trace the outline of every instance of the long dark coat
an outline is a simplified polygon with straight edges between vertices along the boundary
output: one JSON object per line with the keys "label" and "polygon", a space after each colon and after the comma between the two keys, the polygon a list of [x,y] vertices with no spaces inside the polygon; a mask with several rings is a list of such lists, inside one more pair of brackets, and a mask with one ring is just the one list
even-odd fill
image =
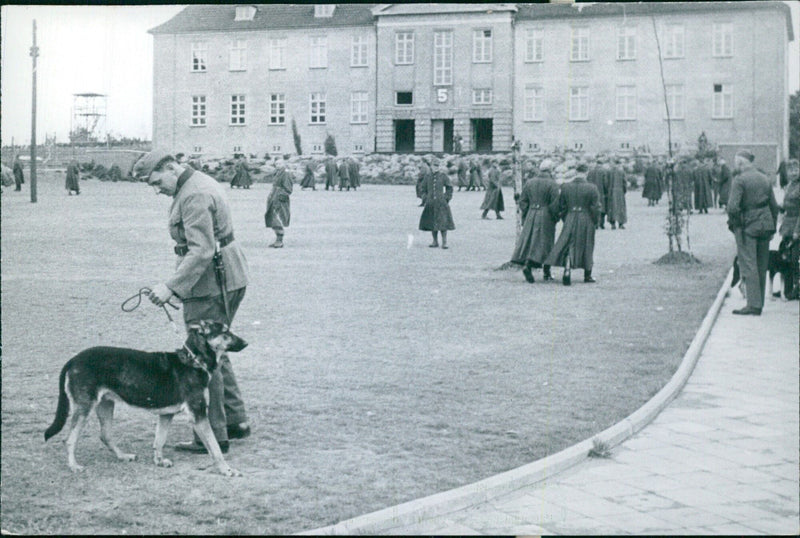
{"label": "long dark coat", "polygon": [[416,193],[416,198],[423,198],[423,185],[429,178],[432,174],[431,167],[424,161],[420,163],[419,169],[419,173],[415,187]]}
{"label": "long dark coat", "polygon": [[518,202],[523,223],[521,232],[511,259],[513,263],[523,264],[529,261],[535,264],[542,264],[552,249],[555,237],[555,228],[559,212],[559,187],[553,178],[548,175],[539,175],[528,181],[523,188]]}
{"label": "long dark coat", "polygon": [[458,186],[461,187],[468,187],[468,183],[467,174],[468,168],[467,164],[464,159],[459,159],[457,168]]}
{"label": "long dark coat", "polygon": [[674,192],[676,207],[680,210],[687,210],[691,208],[693,187],[694,183],[693,172],[690,166],[686,163],[682,163],[675,167]]}
{"label": "long dark coat", "polygon": [[235,173],[230,183],[230,187],[238,187],[245,188],[249,187],[252,183],[251,177],[247,166],[245,162],[241,160],[235,164]]}
{"label": "long dark coat", "polygon": [[267,199],[265,218],[265,222],[266,226],[271,228],[278,227],[288,227],[290,223],[290,198],[293,188],[293,182],[291,176],[286,169],[275,172],[272,189]]}
{"label": "long dark coat", "polygon": [[600,193],[603,198],[603,202],[601,204],[604,214],[610,213],[613,206],[613,195],[612,191],[613,181],[613,176],[612,169],[607,166],[602,166],[602,175],[603,189],[599,190]]}
{"label": "long dark coat", "polygon": [[713,205],[711,183],[713,180],[710,169],[704,165],[699,165],[693,170],[694,193],[694,209],[707,209]]}
{"label": "long dark coat", "polygon": [[16,187],[18,190],[24,182],[24,174],[22,166],[19,160],[15,160],[13,164],[13,173],[15,181]]}
{"label": "long dark coat", "polygon": [[730,169],[726,164],[722,164],[720,168],[719,177],[719,203],[721,206],[726,205],[730,194],[731,183],[732,175]]}
{"label": "long dark coat", "polygon": [[347,161],[343,160],[339,165],[338,169],[338,173],[340,181],[339,186],[340,190],[344,188],[350,188],[350,180],[349,167]]}
{"label": "long dark coat", "polygon": [[481,168],[479,164],[474,162],[470,164],[469,171],[469,188],[478,189],[476,188],[484,187],[482,176],[482,172]]}
{"label": "long dark coat", "polygon": [[69,191],[74,191],[79,192],[80,188],[79,183],[80,173],[78,165],[76,161],[71,161],[67,168],[66,174],[65,189]]}
{"label": "long dark coat", "polygon": [[657,201],[661,199],[663,192],[663,177],[660,168],[653,164],[651,164],[645,169],[644,176],[644,184],[642,193],[642,197],[653,201]]}
{"label": "long dark coat", "polygon": [[603,168],[598,165],[589,170],[586,178],[588,182],[595,185],[598,190],[600,198],[601,213],[605,213],[605,200],[606,196],[605,191],[605,172]]}
{"label": "long dark coat", "polygon": [[625,224],[627,221],[627,212],[625,196],[627,190],[626,179],[624,171],[620,167],[615,167],[610,170],[610,193],[611,207],[606,206],[606,211],[609,221],[613,221],[617,224]]}
{"label": "long dark coat", "polygon": [[354,188],[361,186],[360,177],[360,167],[358,163],[355,159],[351,158],[347,160],[350,181],[350,185]]}
{"label": "long dark coat", "polygon": [[337,167],[335,162],[332,158],[328,158],[325,163],[326,181],[325,185],[327,190],[330,186],[332,188],[335,187],[337,173]]}
{"label": "long dark coat", "polygon": [[497,212],[504,211],[504,203],[499,173],[497,169],[493,167],[490,170],[488,174],[488,185],[484,199],[480,209],[485,210],[492,210]]}
{"label": "long dark coat", "polygon": [[568,255],[571,268],[581,268],[591,272],[593,265],[593,254],[595,243],[595,229],[600,217],[599,193],[596,187],[580,176],[571,182],[563,185],[559,196],[559,216],[564,219],[564,224],[558,239],[544,263],[553,266],[564,266]]}
{"label": "long dark coat", "polygon": [[421,192],[424,208],[419,221],[419,229],[423,231],[441,231],[454,230],[455,226],[449,204],[453,194],[453,189],[448,174],[436,171],[436,173],[429,174],[421,184]]}
{"label": "long dark coat", "polygon": [[313,161],[308,161],[305,166],[305,171],[304,176],[301,182],[301,188],[315,188],[315,167]]}

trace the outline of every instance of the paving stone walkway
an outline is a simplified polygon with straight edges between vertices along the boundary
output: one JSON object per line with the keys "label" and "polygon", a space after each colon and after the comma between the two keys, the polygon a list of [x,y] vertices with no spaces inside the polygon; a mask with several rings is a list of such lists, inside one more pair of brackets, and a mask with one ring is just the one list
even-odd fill
{"label": "paving stone walkway", "polygon": [[674,401],[649,425],[633,437],[613,449],[609,459],[591,459],[547,480],[478,505],[388,531],[394,534],[800,534],[800,373],[798,359],[800,352],[800,319],[798,302],[767,299],[762,317],[734,316],[731,310],[745,306],[738,290],[733,290],[725,301],[689,381]]}

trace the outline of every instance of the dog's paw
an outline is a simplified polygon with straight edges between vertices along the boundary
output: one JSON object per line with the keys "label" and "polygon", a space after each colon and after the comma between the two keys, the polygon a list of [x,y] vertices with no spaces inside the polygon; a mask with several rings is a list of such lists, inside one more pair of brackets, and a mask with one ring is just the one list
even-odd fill
{"label": "dog's paw", "polygon": [[171,460],[166,458],[162,458],[160,459],[155,462],[157,466],[166,468],[170,468],[174,465],[173,464]]}
{"label": "dog's paw", "polygon": [[228,477],[239,477],[243,476],[241,472],[233,468],[229,467],[221,469],[220,468],[220,472],[224,475]]}

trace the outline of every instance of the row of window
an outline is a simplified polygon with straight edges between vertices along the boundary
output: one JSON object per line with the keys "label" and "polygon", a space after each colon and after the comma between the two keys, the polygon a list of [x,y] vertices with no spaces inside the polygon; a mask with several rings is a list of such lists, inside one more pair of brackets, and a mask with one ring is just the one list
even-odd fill
{"label": "row of window", "polygon": [[[615,119],[621,121],[631,121],[637,119],[637,110],[638,106],[637,89],[635,85],[621,85],[616,87],[615,102]],[[525,86],[524,95],[524,121],[544,121],[545,111],[545,100],[544,89],[540,86],[530,84]],[[589,99],[589,86],[571,86],[569,90],[568,113],[569,121],[586,121],[590,120]],[[733,86],[729,84],[714,84],[712,94],[712,107],[711,116],[715,119],[729,119],[733,117]],[[684,85],[680,84],[666,85],[666,96],[670,119],[675,120],[685,119],[685,108]],[[663,116],[666,120],[666,109]]]}
{"label": "row of window", "polygon": [[[327,94],[320,92],[314,92],[309,94],[309,124],[326,124]],[[351,92],[351,123],[362,124],[368,122],[368,92],[364,91]],[[268,124],[273,125],[286,125],[286,98],[284,93],[271,93],[269,97],[269,117]],[[246,94],[232,94],[230,98],[230,108],[229,125],[246,125]],[[193,95],[191,103],[191,126],[202,127],[207,125],[207,97],[203,95]]]}
{"label": "row of window", "polygon": [[[368,92],[364,91],[351,92],[351,113],[350,122],[354,124],[361,124],[368,123]],[[319,92],[314,92],[309,95],[309,124],[326,124],[326,112],[327,94]],[[270,93],[269,98],[269,125],[286,125],[286,97],[284,93]],[[246,125],[246,94],[232,94],[230,98],[230,125]],[[193,95],[191,109],[191,126],[200,127],[207,125],[207,99],[205,95]],[[493,98],[493,89],[483,88],[473,90],[473,105],[491,105]],[[414,105],[413,92],[395,92],[395,105]]]}
{"label": "row of window", "polygon": [[[434,32],[434,83],[438,85],[452,84],[453,55],[453,32],[448,30]],[[683,24],[667,24],[664,28],[660,39],[663,58],[683,58],[685,54],[685,28]],[[733,23],[713,23],[712,28],[712,57],[730,57],[733,53]],[[635,60],[637,53],[637,26],[620,26],[617,31],[616,59],[621,60]],[[531,28],[525,31],[524,62],[543,62],[545,57],[544,42],[545,29]],[[409,65],[415,62],[414,46],[415,36],[414,31],[400,31],[395,33],[395,48],[394,59],[396,65]],[[473,30],[472,62],[477,63],[492,63],[492,29]],[[589,61],[589,27],[572,27],[569,56],[571,61]],[[328,68],[327,36],[309,36],[309,68]],[[245,40],[237,39],[232,42],[229,52],[229,70],[234,71],[247,70],[247,44]],[[350,60],[350,67],[367,67],[368,36],[352,36]],[[271,38],[269,42],[269,69],[285,69],[286,38]],[[192,42],[191,49],[192,56],[191,71],[206,72],[208,50],[206,42]]]}

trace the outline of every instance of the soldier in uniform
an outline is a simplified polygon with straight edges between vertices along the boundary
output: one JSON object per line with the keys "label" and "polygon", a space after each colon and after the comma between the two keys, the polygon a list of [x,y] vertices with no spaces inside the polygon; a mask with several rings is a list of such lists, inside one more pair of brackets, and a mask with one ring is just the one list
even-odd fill
{"label": "soldier in uniform", "polygon": [[707,163],[697,161],[693,172],[694,190],[694,208],[700,213],[708,214],[708,210],[709,206],[713,205],[713,198],[711,184],[713,180],[710,167]]}
{"label": "soldier in uniform", "polygon": [[15,183],[15,191],[21,191],[21,185],[24,184],[24,175],[22,166],[20,161],[19,156],[15,156],[14,161],[12,166]]}
{"label": "soldier in uniform", "polygon": [[419,172],[415,188],[416,196],[421,199],[419,207],[423,207],[425,204],[423,193],[423,186],[432,174],[432,170],[429,164],[429,157],[423,157],[419,164]]}
{"label": "soldier in uniform", "polygon": [[604,229],[605,212],[605,207],[606,196],[605,187],[606,171],[603,167],[600,159],[596,159],[595,166],[590,169],[587,175],[587,181],[597,187],[600,197],[600,218],[597,227],[603,229]]}
{"label": "soldier in uniform", "polygon": [[467,190],[472,190],[473,191],[478,190],[482,187],[485,188],[483,184],[481,168],[477,158],[473,158],[470,162],[469,171],[469,186]]}
{"label": "soldier in uniform", "polygon": [[305,171],[304,176],[301,182],[301,190],[308,188],[312,188],[312,190],[316,190],[315,185],[315,169],[316,167],[313,159],[309,159],[305,164]]}
{"label": "soldier in uniform", "polygon": [[438,235],[440,231],[442,236],[441,249],[448,249],[447,242],[447,231],[456,229],[449,204],[453,194],[453,189],[447,172],[446,163],[442,160],[436,173],[428,173],[420,187],[424,208],[419,221],[419,230],[432,232],[433,242],[428,246],[432,248],[439,247]]}
{"label": "soldier in uniform", "polygon": [[609,172],[608,192],[610,196],[607,199],[606,211],[609,222],[614,230],[618,224],[620,229],[625,229],[624,225],[627,221],[627,212],[625,196],[627,189],[625,173],[620,164],[620,160],[616,159],[614,165]]}
{"label": "soldier in uniform", "polygon": [[499,212],[504,211],[504,203],[500,179],[499,169],[496,163],[491,163],[488,159],[483,162],[489,168],[488,179],[488,185],[482,205],[479,208],[483,210],[482,219],[487,219],[488,211],[493,210],[496,214],[497,221],[503,219]]}
{"label": "soldier in uniform", "polygon": [[80,175],[80,170],[76,159],[72,159],[68,165],[66,175],[65,187],[71,197],[73,190],[78,196],[80,193],[80,187],[79,183]]}
{"label": "soldier in uniform", "polygon": [[337,173],[337,167],[333,157],[329,156],[326,160],[325,165],[326,178],[325,189],[326,191],[330,189],[335,191],[335,185]]}
{"label": "soldier in uniform", "polygon": [[592,275],[596,224],[600,215],[599,193],[596,186],[585,180],[585,166],[580,166],[574,180],[561,186],[559,198],[559,216],[564,222],[561,232],[553,248],[545,261],[547,265],[565,267],[562,281],[564,285],[571,285],[571,269],[581,267],[584,271],[584,282],[591,283],[596,282]]}
{"label": "soldier in uniform", "polygon": [[350,182],[350,184],[355,191],[360,186],[360,167],[356,159],[351,156],[347,159]]}
{"label": "soldier in uniform", "polygon": [[644,171],[644,182],[642,194],[642,197],[648,199],[648,206],[652,206],[656,205],[662,196],[663,192],[663,178],[661,170],[655,161],[650,161],[647,165]]}
{"label": "soldier in uniform", "polygon": [[727,211],[729,218],[729,227],[735,236],[737,248],[737,256],[742,278],[746,285],[747,307],[732,311],[736,315],[760,315],[763,309],[769,253],[769,243],[776,230],[776,224],[779,207],[776,201],[770,180],[754,168],[752,154],[746,148],[737,152],[735,156],[735,167],[741,172],[732,180],[731,191],[727,206]]}
{"label": "soldier in uniform", "polygon": [[272,188],[267,200],[265,216],[265,226],[272,228],[276,235],[276,240],[268,246],[272,248],[283,248],[284,228],[289,226],[290,222],[290,195],[292,194],[293,184],[291,175],[286,169],[286,160],[288,156],[285,156],[283,161],[276,161],[277,170],[274,176]]}
{"label": "soldier in uniform", "polygon": [[555,226],[558,219],[559,207],[559,188],[549,171],[540,169],[540,173],[533,178],[527,181],[522,189],[518,202],[523,223],[522,229],[518,241],[511,259],[512,263],[524,265],[523,274],[527,282],[531,283],[535,281],[532,272],[532,268],[543,267],[543,277],[545,281],[552,280],[550,266],[544,263],[554,244]]}
{"label": "soldier in uniform", "polygon": [[340,181],[339,186],[339,192],[346,188],[347,191],[349,191],[351,186],[350,181],[350,174],[347,159],[343,158],[340,161],[338,169],[338,173]]}
{"label": "soldier in uniform", "polygon": [[469,184],[467,178],[468,166],[466,162],[466,159],[462,157],[458,157],[457,172],[459,192],[462,188],[468,189]]}
{"label": "soldier in uniform", "polygon": [[[249,272],[247,262],[239,243],[235,241],[230,209],[224,190],[215,179],[176,162],[173,156],[163,150],[155,150],[144,155],[135,163],[131,175],[138,180],[145,180],[159,193],[174,197],[169,214],[169,228],[171,237],[178,244],[174,247],[178,260],[175,272],[166,282],[153,286],[148,298],[158,306],[162,306],[174,295],[182,300],[184,321],[187,325],[209,319],[230,325],[245,294]],[[224,354],[220,357],[219,366],[211,375],[209,386],[208,418],[221,450],[227,453],[230,439],[243,438],[250,434],[244,405],[228,356]],[[225,270],[224,292],[214,269],[213,257],[218,244]],[[205,454],[206,449],[196,436],[193,442],[175,444],[175,449]]]}
{"label": "soldier in uniform", "polygon": [[243,154],[237,154],[235,165],[235,173],[230,183],[231,188],[237,187],[247,189],[249,189],[252,182],[246,161]]}

